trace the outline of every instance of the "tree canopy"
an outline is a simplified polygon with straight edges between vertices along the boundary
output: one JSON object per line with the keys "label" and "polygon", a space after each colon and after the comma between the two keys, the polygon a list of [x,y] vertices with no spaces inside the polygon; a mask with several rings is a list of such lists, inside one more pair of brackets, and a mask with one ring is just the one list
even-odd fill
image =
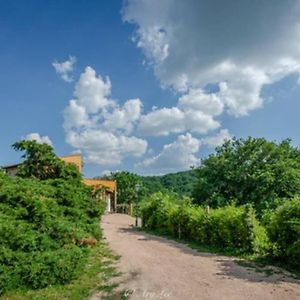
{"label": "tree canopy", "polygon": [[40,180],[53,179],[53,178],[76,179],[81,179],[81,175],[75,166],[71,164],[68,164],[59,159],[54,152],[52,147],[46,143],[42,144],[38,143],[35,141],[21,140],[23,141],[16,142],[12,147],[17,151],[22,151],[25,153],[21,156],[24,158],[24,161],[18,168],[17,176],[25,178],[36,178]]}
{"label": "tree canopy", "polygon": [[207,204],[213,207],[223,206],[233,202],[239,205],[248,203],[252,203],[259,213],[265,208],[274,206],[279,199],[292,197],[300,192],[300,153],[299,149],[291,146],[291,141],[287,139],[280,143],[270,142],[262,138],[249,138],[247,139],[235,139],[226,142],[220,147],[216,148],[216,153],[203,160],[201,166],[197,169],[198,175],[197,183],[193,192],[194,201],[199,204]]}
{"label": "tree canopy", "polygon": [[[136,174],[125,171],[119,171],[121,172],[112,173],[111,177],[110,178],[117,181],[118,199],[118,203],[131,203],[137,200],[137,197],[142,195],[144,191],[144,188],[142,184],[140,176]],[[137,185],[139,185],[139,191],[136,190]]]}
{"label": "tree canopy", "polygon": [[193,170],[186,171],[168,174],[160,176],[142,176],[141,179],[144,184],[148,194],[150,195],[154,193],[163,191],[168,192],[173,192],[181,196],[191,196],[194,186],[197,181],[197,171],[193,169]]}

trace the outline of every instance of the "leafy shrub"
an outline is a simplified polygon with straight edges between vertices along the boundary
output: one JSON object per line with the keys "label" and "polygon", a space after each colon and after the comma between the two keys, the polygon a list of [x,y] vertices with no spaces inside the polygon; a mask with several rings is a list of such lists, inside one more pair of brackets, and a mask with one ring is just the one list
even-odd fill
{"label": "leafy shrub", "polygon": [[104,208],[99,200],[92,198],[92,193],[84,184],[79,181],[71,179],[50,179],[46,180],[15,178],[9,177],[0,171],[0,295],[6,291],[18,288],[42,288],[49,285],[66,283],[79,275],[90,251],[84,244],[76,242],[84,238],[100,238],[100,232],[98,219]]}
{"label": "leafy shrub", "polygon": [[144,226],[149,229],[156,230],[181,238],[192,240],[208,246],[218,247],[224,249],[237,250],[249,253],[262,251],[263,248],[265,251],[268,245],[268,240],[265,232],[256,219],[254,211],[251,206],[245,206],[237,207],[232,205],[216,209],[206,209],[202,207],[192,205],[190,201],[186,199],[182,201],[175,200],[169,195],[159,193],[154,194],[142,204],[141,209]]}
{"label": "leafy shrub", "polygon": [[149,201],[144,201],[141,205],[140,209],[144,225],[150,229],[164,231],[166,234],[168,231],[168,215],[173,204],[172,199],[170,195],[165,195],[160,192],[151,195]]}
{"label": "leafy shrub", "polygon": [[300,195],[291,200],[287,200],[280,206],[269,216],[270,222],[266,226],[270,239],[274,244],[274,249],[273,254],[274,256],[284,260],[291,265],[296,267],[300,267],[300,263],[299,259],[300,255]]}

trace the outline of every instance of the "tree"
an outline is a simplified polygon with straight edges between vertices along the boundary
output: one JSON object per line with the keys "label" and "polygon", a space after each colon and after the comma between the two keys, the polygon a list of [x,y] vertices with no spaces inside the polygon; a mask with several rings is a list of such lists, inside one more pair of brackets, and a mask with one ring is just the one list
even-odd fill
{"label": "tree", "polygon": [[160,176],[141,176],[141,178],[149,196],[154,193],[159,192],[173,192],[179,195],[184,196],[191,196],[192,191],[196,181],[197,181],[197,172],[194,170],[190,170],[188,171],[179,172],[175,173],[172,173]]}
{"label": "tree", "polygon": [[[118,203],[131,203],[135,201],[137,196],[141,197],[144,193],[144,187],[140,178],[137,174],[131,173],[127,171],[122,171],[120,172],[112,173],[112,174],[111,178],[117,181],[118,199]],[[137,195],[136,187],[138,183],[140,187],[138,191],[139,195]]]}
{"label": "tree", "polygon": [[55,154],[52,147],[46,143],[42,144],[32,141],[22,140],[12,145],[13,149],[17,151],[22,151],[26,152],[22,156],[23,159],[24,157],[24,161],[18,168],[17,176],[25,178],[31,177],[36,178],[42,180],[58,178],[69,179],[81,179],[81,175],[77,169],[74,165],[68,164],[59,159]]}
{"label": "tree", "polygon": [[239,205],[247,203],[252,203],[259,213],[265,208],[275,206],[278,198],[290,198],[300,192],[300,152],[298,148],[291,147],[291,140],[285,140],[278,144],[274,142],[270,142],[262,138],[235,139],[227,141],[220,147],[216,148],[216,153],[203,160],[201,166],[197,169],[198,175],[198,179],[193,194],[194,202],[201,204],[207,204],[213,207],[223,206],[233,202]]}

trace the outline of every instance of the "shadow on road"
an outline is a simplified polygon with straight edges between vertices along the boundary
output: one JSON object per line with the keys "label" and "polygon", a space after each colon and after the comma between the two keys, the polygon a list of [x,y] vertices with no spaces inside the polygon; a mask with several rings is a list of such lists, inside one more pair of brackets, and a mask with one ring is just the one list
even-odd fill
{"label": "shadow on road", "polygon": [[251,282],[261,282],[279,284],[283,282],[300,283],[300,281],[296,279],[289,273],[276,267],[270,266],[261,267],[252,262],[248,262],[243,260],[239,260],[233,257],[229,257],[211,253],[201,252],[191,248],[185,244],[177,242],[173,240],[147,233],[133,227],[124,226],[118,229],[119,232],[135,236],[138,242],[143,242],[154,241],[165,244],[169,246],[174,247],[187,255],[197,256],[213,260],[217,267],[218,271],[214,274],[223,278],[232,279],[236,278]]}

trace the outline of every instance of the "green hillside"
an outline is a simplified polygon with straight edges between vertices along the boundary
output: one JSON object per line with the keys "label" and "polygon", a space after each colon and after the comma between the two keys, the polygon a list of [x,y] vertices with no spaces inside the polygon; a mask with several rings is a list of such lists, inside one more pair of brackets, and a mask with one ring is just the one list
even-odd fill
{"label": "green hillside", "polygon": [[189,170],[184,172],[172,173],[160,176],[141,176],[142,181],[147,190],[148,193],[151,194],[155,192],[166,190],[168,191],[172,191],[180,195],[190,196],[193,190],[195,184],[197,180],[196,170]]}

